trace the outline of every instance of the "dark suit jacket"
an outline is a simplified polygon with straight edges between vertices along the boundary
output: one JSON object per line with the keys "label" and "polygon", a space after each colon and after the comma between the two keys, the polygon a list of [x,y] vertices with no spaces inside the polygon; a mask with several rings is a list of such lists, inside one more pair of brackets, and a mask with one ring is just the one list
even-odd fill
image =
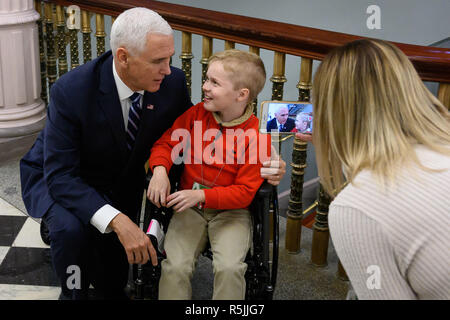
{"label": "dark suit jacket", "polygon": [[[171,126],[175,119],[192,105],[186,85],[184,74],[181,70],[172,67],[170,75],[165,77],[158,91],[154,93],[145,92],[143,99],[143,111],[138,134],[132,151],[128,152],[126,145],[126,134],[122,111],[112,71],[112,56],[110,51],[100,57],[75,69],[61,77],[51,88],[50,100],[46,125],[31,149],[20,162],[22,194],[25,205],[30,215],[34,217],[42,217],[55,201],[87,224],[95,212],[105,204],[109,204],[134,219],[141,205],[145,174],[144,166],[154,142]],[[153,104],[153,108],[146,107]]]}
{"label": "dark suit jacket", "polygon": [[[288,118],[283,128],[280,132],[290,132],[295,126],[295,120]],[[267,130],[268,134],[271,130],[274,130],[278,132],[277,120],[278,119],[274,118],[267,122]]]}

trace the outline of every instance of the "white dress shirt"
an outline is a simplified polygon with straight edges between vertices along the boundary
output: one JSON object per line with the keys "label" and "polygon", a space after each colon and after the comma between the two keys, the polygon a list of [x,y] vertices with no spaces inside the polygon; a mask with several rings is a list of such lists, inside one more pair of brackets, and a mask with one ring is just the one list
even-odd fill
{"label": "white dress shirt", "polygon": [[[107,204],[98,209],[89,222],[95,227],[102,233],[108,233],[112,231],[112,229],[108,227],[109,224],[116,215],[120,213],[120,211],[108,204]],[[131,102],[129,98],[134,92],[122,81],[117,72],[113,60],[113,74],[119,97],[122,109],[125,128],[125,131],[127,127],[129,110],[131,106]],[[144,90],[136,91],[141,94],[141,106],[142,104]]]}

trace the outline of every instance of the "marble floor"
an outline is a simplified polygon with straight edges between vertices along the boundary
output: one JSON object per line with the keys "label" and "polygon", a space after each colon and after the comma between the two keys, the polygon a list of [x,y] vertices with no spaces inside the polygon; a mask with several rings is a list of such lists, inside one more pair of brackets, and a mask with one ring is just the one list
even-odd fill
{"label": "marble floor", "polygon": [[57,279],[53,271],[51,263],[49,246],[44,243],[40,236],[40,225],[39,221],[29,217],[12,205],[0,198],[0,300],[49,300],[57,299],[60,293]]}

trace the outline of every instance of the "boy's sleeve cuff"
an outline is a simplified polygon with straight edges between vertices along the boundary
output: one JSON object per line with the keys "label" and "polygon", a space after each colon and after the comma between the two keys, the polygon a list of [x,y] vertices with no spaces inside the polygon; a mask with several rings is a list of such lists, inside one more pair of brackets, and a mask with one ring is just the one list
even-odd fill
{"label": "boy's sleeve cuff", "polygon": [[161,157],[162,158],[158,158],[152,159],[152,161],[149,165],[150,168],[153,173],[153,171],[154,167],[159,166],[164,166],[166,169],[167,173],[169,172],[172,164],[167,160],[166,159]]}
{"label": "boy's sleeve cuff", "polygon": [[211,189],[204,189],[205,197],[205,203],[204,207],[207,208],[219,208],[219,196],[218,198],[217,190]]}

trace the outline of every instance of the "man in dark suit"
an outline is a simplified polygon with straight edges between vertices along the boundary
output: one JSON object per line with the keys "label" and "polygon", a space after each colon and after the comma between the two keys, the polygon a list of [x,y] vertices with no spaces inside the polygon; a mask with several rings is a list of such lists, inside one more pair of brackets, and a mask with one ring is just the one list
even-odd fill
{"label": "man in dark suit", "polygon": [[[64,75],[52,86],[46,126],[20,164],[23,200],[30,215],[37,218],[42,217],[49,227],[53,263],[62,287],[62,298],[87,299],[87,289],[92,282],[99,297],[115,299],[126,298],[124,291],[128,277],[129,263],[146,263],[150,258],[153,264],[157,264],[156,253],[148,237],[134,222],[140,210],[145,179],[145,165],[152,145],[172,124],[174,120],[192,105],[183,72],[169,65],[174,49],[172,30],[165,20],[151,10],[136,7],[125,12],[115,20],[111,33],[111,51],[92,61],[83,65]],[[133,102],[129,99],[134,93],[140,93]],[[138,120],[130,113],[138,111]]]}
{"label": "man in dark suit", "polygon": [[271,120],[267,122],[267,132],[271,132],[273,130],[279,132],[290,132],[295,126],[295,120],[289,118],[289,111],[287,107],[283,105],[278,108],[278,109],[274,114],[275,117]]}

